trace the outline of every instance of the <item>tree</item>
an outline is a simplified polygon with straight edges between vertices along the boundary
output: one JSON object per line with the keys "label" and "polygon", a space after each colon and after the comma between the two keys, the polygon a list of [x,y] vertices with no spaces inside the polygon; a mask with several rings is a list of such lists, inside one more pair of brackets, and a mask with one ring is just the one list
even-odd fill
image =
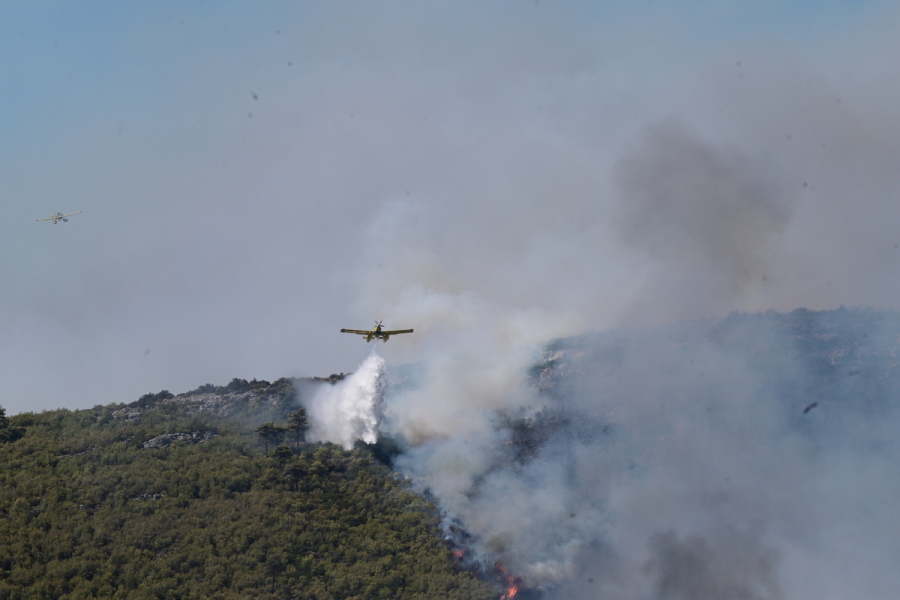
{"label": "tree", "polygon": [[249,382],[245,379],[237,378],[233,378],[231,382],[225,387],[226,393],[231,392],[242,392],[250,386]]}
{"label": "tree", "polygon": [[285,434],[285,429],[276,425],[272,422],[262,424],[256,428],[256,433],[265,442],[265,453],[268,454],[269,452],[268,448],[270,443],[275,446],[282,440]]}
{"label": "tree", "polygon": [[0,406],[0,442],[12,442],[22,437],[24,433],[24,428],[20,427],[10,427],[9,421],[4,407]]}
{"label": "tree", "polygon": [[287,446],[279,445],[272,451],[271,456],[276,459],[282,468],[284,468],[284,465],[294,456],[292,450]]}
{"label": "tree", "polygon": [[289,482],[291,491],[296,490],[298,482],[308,475],[308,471],[307,467],[302,461],[296,461],[288,464],[284,470],[283,474]]}
{"label": "tree", "polygon": [[301,438],[305,433],[308,428],[308,421],[305,408],[301,408],[289,416],[286,428],[294,433],[295,439],[295,447],[299,448]]}

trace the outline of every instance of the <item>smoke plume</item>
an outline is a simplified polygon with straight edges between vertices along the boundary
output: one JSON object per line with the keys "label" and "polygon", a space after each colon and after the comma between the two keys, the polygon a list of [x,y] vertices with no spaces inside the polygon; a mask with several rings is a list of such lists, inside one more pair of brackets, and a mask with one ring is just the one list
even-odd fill
{"label": "smoke plume", "polygon": [[707,316],[729,310],[764,285],[764,277],[775,270],[773,250],[779,245],[777,236],[789,222],[799,195],[796,187],[789,187],[779,169],[758,158],[750,158],[735,146],[716,147],[702,141],[674,121],[649,127],[639,151],[619,161],[614,173],[621,195],[615,212],[616,234],[625,247],[641,255],[651,268],[643,294],[630,306],[629,314],[646,314],[650,308],[661,320]]}
{"label": "smoke plume", "polygon": [[780,600],[783,596],[775,578],[775,567],[777,563],[777,555],[773,550],[758,547],[756,540],[745,534],[728,539],[723,546],[715,547],[704,538],[693,536],[681,541],[672,530],[652,535],[648,543],[652,555],[642,571],[651,578],[656,592],[655,597],[668,600]]}
{"label": "smoke plume", "polygon": [[[552,599],[755,600],[842,598],[853,588],[866,598],[891,598],[900,584],[890,565],[900,554],[898,544],[885,532],[900,524],[896,506],[900,485],[884,476],[900,455],[900,446],[892,432],[900,423],[900,413],[891,401],[899,386],[883,376],[899,346],[900,322],[880,323],[876,312],[795,313],[688,322],[654,329],[626,329],[557,341],[534,359],[532,372],[518,371],[522,386],[510,385],[506,403],[456,402],[457,413],[469,419],[466,427],[435,427],[425,436],[421,426],[392,414],[398,407],[429,402],[421,393],[443,380],[441,364],[425,367],[419,389],[388,394],[388,426],[409,444],[395,465],[440,500],[447,535],[488,566],[499,559],[530,588]],[[444,415],[453,412],[432,402],[429,406]],[[487,366],[472,371],[473,380],[483,377]],[[816,399],[816,409],[803,412]]]}
{"label": "smoke plume", "polygon": [[[431,57],[408,98],[375,90],[417,117],[414,124],[371,117],[360,149],[385,140],[403,152],[401,160],[379,162],[385,143],[366,153],[354,173],[376,172],[378,186],[364,196],[367,233],[360,236],[355,315],[417,330],[387,347],[391,363],[423,363],[415,383],[389,391],[382,430],[406,444],[395,466],[439,500],[447,531],[487,565],[499,560],[545,598],[629,600],[695,598],[810,599],[899,597],[897,542],[884,532],[898,529],[899,485],[885,475],[899,458],[895,412],[866,413],[864,398],[895,398],[897,389],[850,389],[860,356],[855,342],[828,348],[816,363],[797,364],[811,338],[801,331],[786,335],[777,319],[753,321],[742,331],[742,350],[707,321],[649,331],[639,327],[688,319],[719,319],[732,312],[896,305],[898,295],[897,163],[896,69],[886,61],[898,38],[860,27],[840,41],[823,30],[815,48],[800,51],[783,37],[783,45],[731,35],[747,15],[694,32],[715,37],[715,45],[687,44],[680,59],[670,39],[687,12],[660,13],[656,4],[635,22],[651,18],[658,27],[642,37],[625,28],[571,38],[574,45],[553,43],[533,53],[536,28],[512,40],[494,34],[510,30],[507,21]],[[510,59],[480,60],[478,40],[496,43]],[[593,330],[608,332],[541,350],[546,340]],[[417,87],[443,71],[455,85],[440,90]],[[459,51],[478,71],[441,69]],[[623,40],[635,40],[622,55],[646,59],[613,68]],[[829,344],[835,331],[819,328],[814,343]],[[877,326],[868,332],[870,341],[885,333]]]}

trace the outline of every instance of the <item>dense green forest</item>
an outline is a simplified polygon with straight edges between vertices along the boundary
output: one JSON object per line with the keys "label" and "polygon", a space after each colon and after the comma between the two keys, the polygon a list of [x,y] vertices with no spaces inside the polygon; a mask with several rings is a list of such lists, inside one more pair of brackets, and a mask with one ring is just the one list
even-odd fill
{"label": "dense green forest", "polygon": [[[167,391],[146,395],[130,405],[97,406],[90,410],[58,410],[0,418],[0,599],[150,598],[433,599],[490,599],[499,597],[498,589],[460,568],[442,542],[436,506],[411,491],[379,459],[381,449],[361,444],[351,452],[330,444],[297,443],[298,423],[293,386],[286,380],[270,383],[235,379],[229,386],[205,386],[177,397]],[[326,386],[341,376],[306,383]]]}

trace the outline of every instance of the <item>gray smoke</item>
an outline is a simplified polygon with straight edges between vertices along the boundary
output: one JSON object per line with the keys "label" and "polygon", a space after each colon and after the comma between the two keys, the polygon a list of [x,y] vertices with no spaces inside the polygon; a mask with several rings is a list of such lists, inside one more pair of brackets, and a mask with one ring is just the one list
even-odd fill
{"label": "gray smoke", "polygon": [[[714,147],[686,131],[683,125],[668,121],[649,129],[639,150],[619,162],[615,172],[621,194],[616,213],[617,234],[625,246],[643,255],[651,269],[643,296],[630,307],[631,314],[645,314],[656,305],[658,318],[663,320],[719,314],[738,304],[748,291],[761,286],[774,267],[777,236],[789,222],[801,188],[787,186],[786,177],[772,164],[747,156],[736,146]],[[667,296],[664,304],[659,301],[660,295]]]}
{"label": "gray smoke", "polygon": [[[900,555],[900,547],[890,534],[900,522],[900,484],[888,475],[900,452],[895,433],[900,414],[890,400],[896,388],[868,389],[869,399],[859,398],[865,387],[840,389],[855,363],[900,350],[896,338],[866,349],[854,341],[814,358],[836,369],[819,387],[820,362],[796,362],[810,351],[781,330],[778,318],[755,318],[690,322],[677,326],[583,336],[550,348],[534,362],[541,366],[530,377],[545,389],[514,392],[505,410],[468,411],[472,426],[458,432],[447,429],[414,439],[396,465],[439,499],[450,536],[456,524],[472,534],[464,543],[487,565],[498,559],[547,598],[758,600],[841,598],[854,589],[860,597],[889,599],[900,589],[900,579],[890,566]],[[810,398],[820,398],[821,405],[805,414]],[[389,407],[400,406],[409,392],[389,401]]]}
{"label": "gray smoke", "polygon": [[723,540],[718,546],[714,546],[705,538],[694,536],[680,541],[675,531],[654,534],[649,541],[651,556],[643,570],[652,579],[657,598],[661,600],[777,600],[783,597],[775,576],[778,556],[773,550],[759,547],[757,541],[746,534]]}
{"label": "gray smoke", "polygon": [[[887,532],[900,525],[900,484],[885,475],[900,458],[898,411],[866,412],[870,398],[882,403],[900,390],[844,388],[853,360],[866,361],[855,341],[829,350],[817,365],[791,362],[809,350],[772,320],[758,319],[723,338],[716,335],[713,320],[643,330],[633,324],[671,323],[684,318],[714,319],[740,307],[765,307],[798,301],[822,302],[813,273],[843,252],[855,253],[854,242],[816,240],[803,255],[797,245],[808,233],[809,192],[790,174],[790,162],[730,143],[715,142],[675,120],[653,126],[609,169],[613,192],[600,213],[609,218],[602,226],[586,217],[571,231],[560,227],[549,207],[526,197],[523,206],[548,225],[543,230],[521,214],[487,221],[495,239],[450,235],[446,226],[460,218],[444,205],[423,198],[385,202],[371,231],[398,242],[381,245],[370,238],[361,303],[418,332],[390,350],[426,362],[417,384],[389,397],[383,430],[408,443],[395,466],[439,501],[448,535],[458,537],[486,566],[499,560],[547,599],[662,600],[688,598],[833,600],[853,596],[888,600],[900,594],[900,579],[890,565],[900,558],[900,546]],[[543,343],[612,320],[631,326],[581,338],[570,347]],[[900,352],[894,333],[875,327],[867,335],[882,340],[881,357]],[[614,254],[614,269],[597,260],[593,276],[582,277],[591,259]],[[812,385],[824,367],[844,369],[825,384]],[[816,340],[826,345],[836,333],[824,328]],[[593,286],[604,280],[608,285],[591,301]],[[485,235],[483,222],[471,226]]]}

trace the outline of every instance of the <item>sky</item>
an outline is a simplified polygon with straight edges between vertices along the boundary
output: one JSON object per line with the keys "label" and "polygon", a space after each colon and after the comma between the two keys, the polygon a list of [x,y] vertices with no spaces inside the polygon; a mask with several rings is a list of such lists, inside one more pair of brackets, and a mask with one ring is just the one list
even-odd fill
{"label": "sky", "polygon": [[[539,0],[486,2],[310,2],[0,3],[0,403],[10,414],[131,401],[148,392],[179,392],[241,378],[326,375],[355,370],[371,349],[340,328],[365,328],[382,319],[389,328],[416,328],[379,349],[389,365],[431,360],[452,364],[446,375],[471,373],[475,364],[522,365],[537,344],[557,336],[747,311],[856,307],[898,308],[900,149],[898,8],[889,2],[651,2],[646,4]],[[516,369],[498,366],[445,393],[507,389]],[[36,222],[40,218],[81,210],[66,223]]]}

